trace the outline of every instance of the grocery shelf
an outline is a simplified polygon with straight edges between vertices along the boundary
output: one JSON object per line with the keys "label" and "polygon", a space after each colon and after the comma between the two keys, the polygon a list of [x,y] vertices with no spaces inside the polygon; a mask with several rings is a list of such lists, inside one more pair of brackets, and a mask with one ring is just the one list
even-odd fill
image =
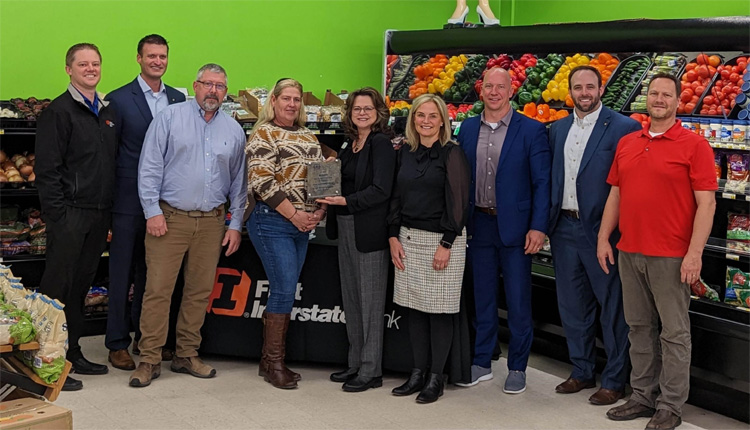
{"label": "grocery shelf", "polygon": [[717,190],[717,194],[722,198],[730,200],[739,200],[750,201],[750,186],[746,186],[744,192],[738,192],[739,190],[731,189],[731,186],[729,190],[726,189],[726,179],[720,179],[719,182],[719,186]]}
{"label": "grocery shelf", "polygon": [[[6,185],[0,188],[0,193],[3,197],[28,196],[38,196],[38,189],[25,183],[3,183]],[[14,187],[15,184],[19,184],[19,188]]]}
{"label": "grocery shelf", "polygon": [[[0,256],[0,263],[4,264],[9,263],[37,262],[46,260],[46,254],[14,254],[16,255]],[[109,258],[109,252],[105,250],[101,256],[103,258]]]}
{"label": "grocery shelf", "polygon": [[0,135],[36,135],[36,128],[0,128]]}
{"label": "grocery shelf", "polygon": [[750,151],[750,143],[726,142],[715,140],[710,139],[708,141],[711,147],[717,149],[728,149],[735,150]]}
{"label": "grocery shelf", "polygon": [[739,249],[732,245],[735,241],[712,237],[709,238],[705,246],[705,251],[712,255],[721,257],[731,261],[745,262],[746,263],[750,262],[750,251]]}

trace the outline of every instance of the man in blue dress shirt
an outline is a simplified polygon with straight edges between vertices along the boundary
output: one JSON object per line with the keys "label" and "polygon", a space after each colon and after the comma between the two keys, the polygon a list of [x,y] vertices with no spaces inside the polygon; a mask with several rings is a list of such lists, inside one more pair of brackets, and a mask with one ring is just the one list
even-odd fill
{"label": "man in blue dress shirt", "polygon": [[[176,352],[171,364],[171,370],[203,378],[215,377],[216,371],[200,359],[197,352],[201,342],[200,330],[204,320],[209,297],[212,290],[216,268],[222,247],[227,246],[226,256],[239,249],[241,225],[247,197],[244,148],[245,136],[240,124],[219,109],[227,93],[227,74],[218,64],[207,64],[199,70],[193,86],[196,98],[185,103],[170,105],[157,115],[148,128],[140,158],[138,182],[139,196],[145,214],[147,235],[145,240],[147,275],[140,325],[142,335],[140,343],[141,361],[130,379],[130,386],[143,387],[160,375],[161,349],[166,339],[170,304],[177,276],[184,259],[184,287],[176,331]],[[232,220],[227,231],[224,225],[224,206],[229,198]]]}

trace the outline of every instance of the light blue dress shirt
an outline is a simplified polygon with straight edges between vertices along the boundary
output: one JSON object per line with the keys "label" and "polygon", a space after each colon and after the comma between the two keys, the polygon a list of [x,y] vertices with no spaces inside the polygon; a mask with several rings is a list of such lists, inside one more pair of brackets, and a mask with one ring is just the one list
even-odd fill
{"label": "light blue dress shirt", "polygon": [[150,87],[145,81],[139,73],[137,80],[144,93],[145,98],[152,115],[152,118],[162,110],[169,105],[164,83],[160,82],[159,92],[155,93],[152,91]]}
{"label": "light blue dress shirt", "polygon": [[163,214],[158,202],[162,200],[173,207],[187,211],[195,210],[210,211],[225,203],[229,196],[232,219],[229,228],[240,231],[247,197],[247,180],[244,148],[245,144],[245,135],[239,123],[219,109],[210,121],[205,122],[204,111],[194,99],[187,102],[169,105],[153,119],[146,134],[139,162],[138,191],[146,219]]}

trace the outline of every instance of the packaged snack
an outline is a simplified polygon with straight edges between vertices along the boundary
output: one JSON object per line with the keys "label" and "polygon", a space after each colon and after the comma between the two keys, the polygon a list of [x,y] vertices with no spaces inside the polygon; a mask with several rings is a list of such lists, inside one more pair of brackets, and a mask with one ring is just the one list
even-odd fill
{"label": "packaged snack", "polygon": [[744,214],[729,213],[728,216],[727,239],[727,247],[730,249],[743,252],[750,252],[750,215]]}
{"label": "packaged snack", "polygon": [[719,300],[719,295],[717,291],[712,288],[700,278],[691,285],[691,290],[694,295],[718,302]]}
{"label": "packaged snack", "polygon": [[739,297],[740,304],[739,306],[747,308],[750,308],[750,289],[743,289],[739,290],[735,290]]}
{"label": "packaged snack", "polygon": [[750,177],[750,153],[727,153],[727,167],[728,165],[727,181],[724,189],[728,192],[733,192],[743,194],[747,188]]}
{"label": "packaged snack", "polygon": [[320,116],[321,118],[321,106],[317,105],[305,105],[305,111],[307,119],[305,120],[308,122],[317,122],[321,121]]}
{"label": "packaged snack", "polygon": [[342,118],[342,110],[341,106],[322,106],[320,110],[321,115],[320,117],[320,121],[325,122],[341,122]]}
{"label": "packaged snack", "polygon": [[744,290],[750,291],[750,275],[737,268],[728,266],[726,273],[726,289],[724,303],[725,303],[737,306],[741,306],[739,291]]}
{"label": "packaged snack", "polygon": [[721,179],[722,179],[722,164],[721,166],[722,153],[718,151],[714,151],[714,158],[715,166],[714,164],[717,180],[717,181]]}

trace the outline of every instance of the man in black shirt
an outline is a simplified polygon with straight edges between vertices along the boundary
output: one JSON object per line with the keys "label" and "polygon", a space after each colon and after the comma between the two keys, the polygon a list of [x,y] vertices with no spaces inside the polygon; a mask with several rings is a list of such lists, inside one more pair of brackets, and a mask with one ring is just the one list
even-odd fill
{"label": "man in black shirt", "polygon": [[[84,300],[96,274],[100,257],[105,249],[110,220],[117,142],[113,112],[97,94],[96,87],[100,80],[101,56],[97,47],[86,42],[71,46],[66,55],[66,71],[70,77],[70,83],[66,91],[54,100],[39,118],[36,137],[36,182],[47,233],[46,267],[38,291],[64,303],[69,341],[67,359],[73,363],[72,371],[81,374],[104,374],[108,372],[108,366],[90,362],[83,356],[79,342],[83,329],[84,317],[83,312]],[[82,388],[82,382],[68,376],[63,390],[78,390]]]}

